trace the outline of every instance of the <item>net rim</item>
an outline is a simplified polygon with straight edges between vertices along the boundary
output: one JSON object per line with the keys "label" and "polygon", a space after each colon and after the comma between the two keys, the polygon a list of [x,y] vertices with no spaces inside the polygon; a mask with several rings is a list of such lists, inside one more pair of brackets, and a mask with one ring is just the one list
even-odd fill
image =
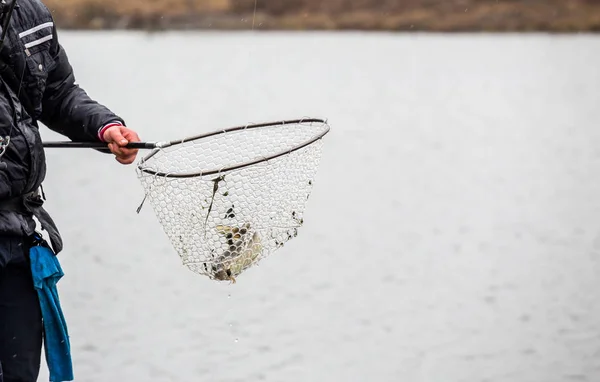
{"label": "net rim", "polygon": [[[179,140],[168,142],[153,150],[141,160],[137,166],[139,171],[153,176],[169,178],[187,178],[213,175],[240,169],[268,161],[291,153],[306,147],[323,138],[330,130],[327,120],[316,118],[304,118],[298,119],[284,120],[237,126],[221,130],[216,130],[211,132],[189,137]],[[244,162],[239,164],[207,171],[200,171],[180,173],[171,173],[156,171],[143,167],[144,163],[158,153],[163,149],[188,142],[208,138],[214,136],[238,131],[254,129],[265,127],[282,126],[303,123],[321,123],[324,127],[322,131],[304,142],[297,145],[290,149],[281,151],[262,158]]]}

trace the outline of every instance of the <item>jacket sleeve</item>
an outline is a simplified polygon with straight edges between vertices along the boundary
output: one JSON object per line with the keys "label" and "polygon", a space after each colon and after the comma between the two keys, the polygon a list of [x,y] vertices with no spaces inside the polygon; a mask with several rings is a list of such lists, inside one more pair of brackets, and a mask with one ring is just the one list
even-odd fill
{"label": "jacket sleeve", "polygon": [[74,73],[65,51],[59,42],[56,28],[54,26],[52,44],[49,52],[55,63],[53,67],[48,74],[45,90],[42,101],[42,112],[39,120],[50,129],[70,138],[74,141],[102,141],[101,132],[107,125],[118,124],[126,125],[124,120],[115,114],[105,106],[92,99],[88,95],[75,81]]}

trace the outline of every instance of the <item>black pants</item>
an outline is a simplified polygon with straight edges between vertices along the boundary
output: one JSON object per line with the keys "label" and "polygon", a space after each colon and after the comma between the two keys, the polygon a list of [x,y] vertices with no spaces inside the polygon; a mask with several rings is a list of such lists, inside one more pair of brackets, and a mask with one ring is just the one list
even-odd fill
{"label": "black pants", "polygon": [[43,328],[41,310],[36,290],[34,288],[30,269],[29,256],[29,245],[27,241],[21,238],[0,236],[0,382],[36,382],[40,368]]}

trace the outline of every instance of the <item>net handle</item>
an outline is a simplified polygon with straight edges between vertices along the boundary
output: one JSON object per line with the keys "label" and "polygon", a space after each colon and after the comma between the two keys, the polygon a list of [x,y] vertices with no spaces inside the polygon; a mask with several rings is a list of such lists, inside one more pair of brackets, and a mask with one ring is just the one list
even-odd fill
{"label": "net handle", "polygon": [[[61,141],[57,141],[55,142],[43,142],[43,147],[48,148],[83,148],[104,149],[108,149],[108,144],[103,142],[83,142]],[[124,147],[132,149],[153,149],[157,148],[161,146],[161,144],[154,142],[130,142]]]}
{"label": "net handle", "polygon": [[[315,122],[320,123],[327,123],[324,119],[306,118],[305,119],[285,120],[281,121],[239,126],[190,137],[180,140],[176,140],[169,142],[130,142],[124,147],[135,149],[154,149],[167,147],[176,144],[205,138],[224,133],[247,129],[301,123],[311,123]],[[108,144],[104,142],[92,141],[81,141],[77,142],[69,141],[53,141],[49,142],[43,142],[43,148],[81,148],[104,149],[108,149]]]}

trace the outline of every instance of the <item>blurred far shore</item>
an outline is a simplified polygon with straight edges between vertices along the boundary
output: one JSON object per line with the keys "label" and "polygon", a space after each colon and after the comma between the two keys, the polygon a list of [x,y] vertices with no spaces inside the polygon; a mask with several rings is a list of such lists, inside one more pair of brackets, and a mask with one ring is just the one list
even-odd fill
{"label": "blurred far shore", "polygon": [[121,29],[162,30],[338,30],[457,32],[543,32],[563,33],[600,32],[600,0],[374,0],[165,0],[161,1],[145,0],[42,0],[52,12],[59,27],[63,29],[88,30]]}

